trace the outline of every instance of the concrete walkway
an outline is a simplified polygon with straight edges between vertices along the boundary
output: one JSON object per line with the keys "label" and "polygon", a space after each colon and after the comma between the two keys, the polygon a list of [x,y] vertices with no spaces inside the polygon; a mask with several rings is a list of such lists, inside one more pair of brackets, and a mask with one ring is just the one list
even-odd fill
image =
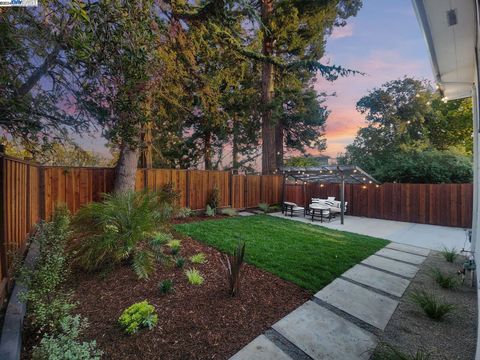
{"label": "concrete walkway", "polygon": [[350,269],[313,296],[313,298],[274,324],[271,329],[260,335],[231,358],[235,360],[304,360],[319,359],[340,360],[369,359],[376,347],[378,335],[384,330],[410,282],[429,253],[428,249],[392,243]]}
{"label": "concrete walkway", "polygon": [[344,225],[341,225],[339,217],[329,222],[321,223],[318,219],[312,222],[311,218],[300,216],[285,216],[281,212],[270,215],[325,227],[332,229],[351,232],[386,239],[394,242],[437,250],[441,250],[445,247],[450,248],[454,248],[458,251],[470,249],[470,245],[466,238],[466,234],[465,229],[459,228],[432,225],[411,223],[369,218],[350,216],[345,216]]}

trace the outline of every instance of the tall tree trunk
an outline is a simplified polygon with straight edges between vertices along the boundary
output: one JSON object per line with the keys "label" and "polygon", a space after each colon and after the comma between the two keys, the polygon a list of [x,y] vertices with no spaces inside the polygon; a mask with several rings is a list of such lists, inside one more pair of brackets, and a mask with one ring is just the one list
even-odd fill
{"label": "tall tree trunk", "polygon": [[282,121],[278,121],[276,125],[275,126],[275,141],[276,163],[276,168],[278,169],[284,166],[284,130]]}
{"label": "tall tree trunk", "polygon": [[204,158],[205,170],[212,170],[211,147],[211,135],[212,135],[210,131],[207,131],[204,136]]}
{"label": "tall tree trunk", "polygon": [[152,134],[152,122],[150,121],[144,125],[141,137],[143,147],[140,156],[140,168],[153,168],[153,157]]}
{"label": "tall tree trunk", "polygon": [[[269,108],[274,96],[274,68],[272,63],[264,62],[262,69],[262,101],[264,108],[262,112],[262,174],[271,174],[277,169],[275,146],[275,126],[272,122],[272,114]],[[270,21],[270,17],[273,10],[273,0],[261,0],[261,11],[262,21],[267,27]],[[270,32],[264,29],[263,48],[263,55],[271,57],[273,54],[273,38]]]}
{"label": "tall tree trunk", "polygon": [[139,152],[137,148],[132,148],[127,145],[121,145],[120,156],[116,166],[116,171],[114,185],[114,192],[119,193],[128,191],[135,190],[135,186],[136,174],[139,157]]}
{"label": "tall tree trunk", "polygon": [[238,155],[239,151],[238,146],[238,126],[236,116],[234,116],[233,121],[233,128],[232,135],[233,133],[232,142],[232,169],[237,169],[238,171],[239,166],[238,159]]}

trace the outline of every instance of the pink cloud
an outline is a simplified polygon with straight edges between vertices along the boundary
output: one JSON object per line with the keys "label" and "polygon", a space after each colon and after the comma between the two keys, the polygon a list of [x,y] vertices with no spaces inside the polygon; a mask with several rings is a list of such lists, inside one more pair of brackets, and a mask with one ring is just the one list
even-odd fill
{"label": "pink cloud", "polygon": [[[357,75],[340,78],[333,82],[329,82],[319,77],[313,86],[318,92],[336,93],[336,96],[328,97],[326,104],[331,112],[326,124],[327,149],[324,153],[331,156],[335,156],[340,152],[344,152],[344,147],[352,142],[359,128],[365,125],[365,120],[363,115],[356,111],[356,103],[363,96],[367,95],[369,90],[379,86],[388,81],[400,78],[409,74],[418,74],[424,66],[421,62],[403,58],[401,52],[394,50],[373,50],[365,57],[356,57],[347,63],[341,63],[342,66],[364,72],[365,76]],[[332,63],[331,57],[322,60],[323,63]]]}

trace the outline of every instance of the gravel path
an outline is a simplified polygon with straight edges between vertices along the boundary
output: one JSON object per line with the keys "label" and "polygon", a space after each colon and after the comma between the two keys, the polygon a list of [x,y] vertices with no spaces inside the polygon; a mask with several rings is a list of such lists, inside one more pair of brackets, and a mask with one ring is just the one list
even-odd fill
{"label": "gravel path", "polygon": [[[465,280],[465,284],[454,290],[441,289],[429,275],[432,268],[438,268],[444,272],[454,273],[462,267],[464,257],[458,257],[454,264],[446,262],[441,253],[432,251],[422,266],[403,296],[397,309],[388,324],[380,340],[395,347],[405,353],[415,354],[419,350],[430,353],[430,359],[453,360],[458,359],[467,360],[475,358],[477,314],[476,289],[469,287],[469,277]],[[429,318],[414,304],[409,301],[410,295],[414,289],[421,289],[434,290],[447,301],[456,305],[456,310],[441,321],[434,321]]]}

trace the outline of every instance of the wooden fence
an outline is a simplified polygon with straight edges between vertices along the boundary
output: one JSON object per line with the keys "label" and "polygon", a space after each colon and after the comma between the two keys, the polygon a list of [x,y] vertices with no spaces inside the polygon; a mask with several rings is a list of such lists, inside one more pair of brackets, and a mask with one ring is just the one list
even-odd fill
{"label": "wooden fence", "polygon": [[[24,250],[29,233],[40,219],[50,219],[55,205],[59,203],[65,203],[73,214],[83,205],[101,199],[103,194],[113,190],[114,168],[76,168],[41,166],[6,156],[0,155],[0,201],[2,205],[2,211],[0,215],[0,304],[8,286],[8,272],[11,267],[13,254]],[[420,223],[465,227],[471,227],[473,189],[472,184],[386,184],[379,186],[346,185],[345,199],[348,203],[348,214],[352,215]],[[221,206],[239,209],[256,207],[261,202],[272,204],[280,203],[282,199],[282,175],[234,175],[226,171],[214,171],[159,169],[138,169],[136,176],[136,189],[159,189],[163,184],[171,183],[180,194],[180,205],[196,210],[205,209],[209,194],[216,185],[221,195]],[[315,184],[299,185],[287,184],[285,188],[285,199],[302,204],[308,203],[311,197],[325,198],[332,195],[339,199],[339,186],[334,184]]]}
{"label": "wooden fence", "polygon": [[[345,189],[345,201],[348,202],[347,214],[357,216],[427,224],[471,228],[473,201],[473,184],[400,184],[386,183],[379,186],[373,185],[356,185],[346,184]],[[338,184],[313,184],[297,185],[292,184],[286,185],[285,199],[301,204],[307,204],[312,197],[325,198],[329,196],[335,196],[338,200],[340,196],[340,188]]]}
{"label": "wooden fence", "polygon": [[[0,200],[2,204],[2,212],[0,218],[0,306],[8,288],[8,274],[12,264],[13,255],[24,251],[27,239],[35,224],[41,219],[50,219],[54,209],[58,203],[65,203],[71,212],[75,213],[83,204],[101,200],[103,194],[113,191],[114,168],[80,168],[41,166],[17,159],[1,155],[0,160]],[[210,192],[217,186],[220,192],[222,207],[244,208],[255,207],[262,201],[272,204],[281,202],[282,176],[234,175],[227,171],[214,171],[159,169],[138,169],[136,176],[136,189],[160,189],[163,184],[172,183],[180,195],[180,206],[189,207],[194,210],[205,209]]]}

